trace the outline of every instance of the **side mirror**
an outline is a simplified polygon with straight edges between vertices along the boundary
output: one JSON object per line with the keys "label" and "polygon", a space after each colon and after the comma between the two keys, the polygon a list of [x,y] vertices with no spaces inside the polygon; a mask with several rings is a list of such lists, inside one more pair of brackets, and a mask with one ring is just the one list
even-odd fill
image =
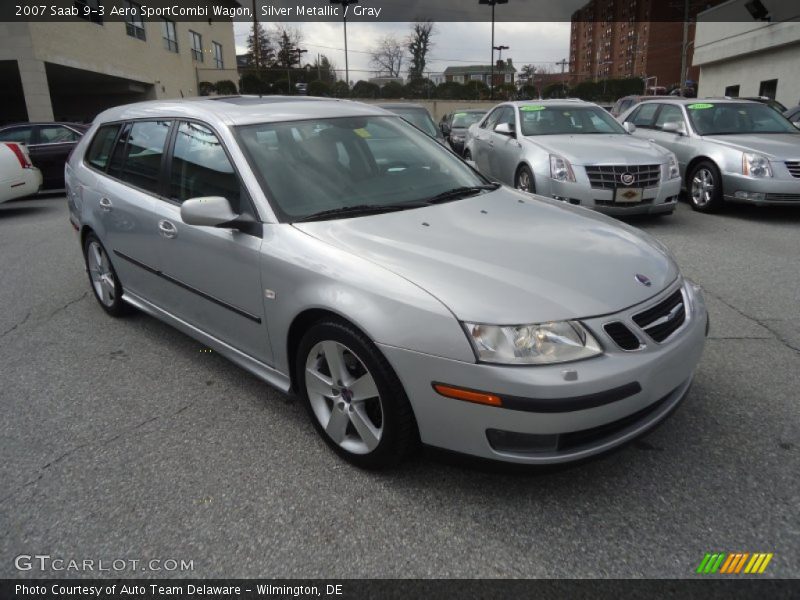
{"label": "side mirror", "polygon": [[800,129],[800,120],[796,121],[793,122],[793,123],[796,128]]}
{"label": "side mirror", "polygon": [[494,131],[499,134],[511,136],[515,136],[515,131],[509,123],[500,123],[495,126]]}
{"label": "side mirror", "polygon": [[636,131],[636,127],[632,122],[626,121],[627,122],[623,123],[623,127],[627,132],[631,134],[635,132]]}
{"label": "side mirror", "polygon": [[234,228],[235,226],[232,222],[236,220],[239,215],[233,212],[227,199],[223,197],[213,196],[207,197],[200,197],[187,200],[181,205],[180,211],[183,222],[190,225],[214,227],[229,227]]}
{"label": "side mirror", "polygon": [[671,132],[683,135],[685,134],[684,124],[680,122],[665,122],[662,126],[662,131],[667,132]]}

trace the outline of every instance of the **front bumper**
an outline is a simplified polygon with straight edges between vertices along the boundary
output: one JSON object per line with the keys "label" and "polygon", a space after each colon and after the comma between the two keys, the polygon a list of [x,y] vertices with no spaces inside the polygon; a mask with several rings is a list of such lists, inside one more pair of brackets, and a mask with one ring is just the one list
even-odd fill
{"label": "front bumper", "polygon": [[677,178],[661,182],[658,187],[644,189],[641,202],[635,203],[627,203],[615,202],[613,189],[592,188],[588,182],[562,182],[548,178],[549,191],[541,190],[537,179],[537,192],[576,205],[580,205],[610,215],[617,216],[639,214],[660,214],[673,212],[676,207],[681,186],[681,180]]}
{"label": "front bumper", "polygon": [[[723,196],[726,201],[752,204],[757,205],[795,205],[800,206],[800,178],[793,178],[787,172],[786,177],[755,178],[735,173],[722,172]],[[777,167],[772,168],[777,171],[776,175],[782,175]]]}
{"label": "front bumper", "polygon": [[[604,354],[588,360],[544,366],[501,366],[483,363],[466,363],[383,345],[381,349],[402,381],[414,409],[422,441],[428,445],[479,457],[517,463],[538,464],[559,463],[578,460],[612,449],[645,432],[666,417],[686,395],[703,350],[708,316],[702,296],[687,283],[677,283],[645,303],[613,315],[582,320],[604,347]],[[620,350],[603,330],[603,324],[613,320],[622,320],[629,324],[632,316],[668,297],[680,284],[683,288],[687,307],[686,322],[661,345],[641,335],[643,347],[635,351]],[[475,404],[441,396],[432,388],[434,381],[517,399],[513,409]],[[497,430],[507,436],[517,434],[543,441],[543,446],[534,450],[511,451],[497,443]],[[568,439],[569,444],[559,442],[559,438]],[[559,410],[559,401],[563,401],[563,410]]]}

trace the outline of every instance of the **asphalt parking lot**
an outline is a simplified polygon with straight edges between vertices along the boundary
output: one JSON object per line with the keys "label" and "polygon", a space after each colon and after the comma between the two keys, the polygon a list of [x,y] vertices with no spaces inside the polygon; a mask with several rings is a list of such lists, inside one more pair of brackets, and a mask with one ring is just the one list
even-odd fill
{"label": "asphalt parking lot", "polygon": [[[690,396],[674,416],[645,438],[604,458],[561,470],[510,472],[424,453],[395,471],[377,474],[354,469],[333,455],[315,433],[300,405],[175,330],[139,313],[121,321],[108,318],[92,298],[63,196],[0,204],[0,482],[0,577],[76,574],[16,571],[13,558],[21,554],[46,554],[67,559],[171,559],[193,561],[194,571],[174,574],[199,577],[688,577],[707,551],[775,553],[765,577],[800,577],[800,234],[800,209],[734,207],[721,215],[694,214],[683,202],[673,216],[630,220],[671,247],[686,274],[704,287],[711,316],[711,333]],[[122,572],[116,576],[163,576],[164,572]]]}

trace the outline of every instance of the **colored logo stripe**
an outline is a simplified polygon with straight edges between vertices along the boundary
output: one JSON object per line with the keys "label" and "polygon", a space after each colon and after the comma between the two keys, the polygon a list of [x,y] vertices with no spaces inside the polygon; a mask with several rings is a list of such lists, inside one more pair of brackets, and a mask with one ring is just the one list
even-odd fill
{"label": "colored logo stripe", "polygon": [[759,574],[763,573],[774,555],[773,553],[706,553],[696,570],[697,573],[708,574],[713,574],[718,572],[721,574]]}

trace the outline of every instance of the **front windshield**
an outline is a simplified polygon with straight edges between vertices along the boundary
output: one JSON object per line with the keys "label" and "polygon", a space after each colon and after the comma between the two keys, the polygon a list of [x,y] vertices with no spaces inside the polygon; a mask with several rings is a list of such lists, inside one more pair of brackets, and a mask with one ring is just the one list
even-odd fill
{"label": "front windshield", "polygon": [[436,142],[398,117],[386,116],[370,116],[317,119],[241,126],[237,128],[239,138],[252,167],[259,176],[280,220],[292,222],[326,211],[361,206],[413,205],[454,189],[487,185],[486,181],[453,154]]}
{"label": "front windshield", "polygon": [[589,106],[549,105],[538,105],[532,104],[519,106],[522,135],[527,136],[546,135],[581,134],[623,134],[627,133],[617,121],[606,111],[598,107]]}
{"label": "front windshield", "polygon": [[432,137],[436,137],[438,132],[437,128],[426,109],[412,108],[392,108],[391,111],[401,116],[420,129]]}
{"label": "front windshield", "polygon": [[452,122],[452,128],[467,128],[481,120],[485,114],[485,112],[463,112],[459,113],[455,113]]}
{"label": "front windshield", "polygon": [[759,103],[730,103],[699,102],[687,105],[687,111],[692,124],[699,135],[723,135],[773,133],[800,133],[791,123],[775,110],[766,105]]}

